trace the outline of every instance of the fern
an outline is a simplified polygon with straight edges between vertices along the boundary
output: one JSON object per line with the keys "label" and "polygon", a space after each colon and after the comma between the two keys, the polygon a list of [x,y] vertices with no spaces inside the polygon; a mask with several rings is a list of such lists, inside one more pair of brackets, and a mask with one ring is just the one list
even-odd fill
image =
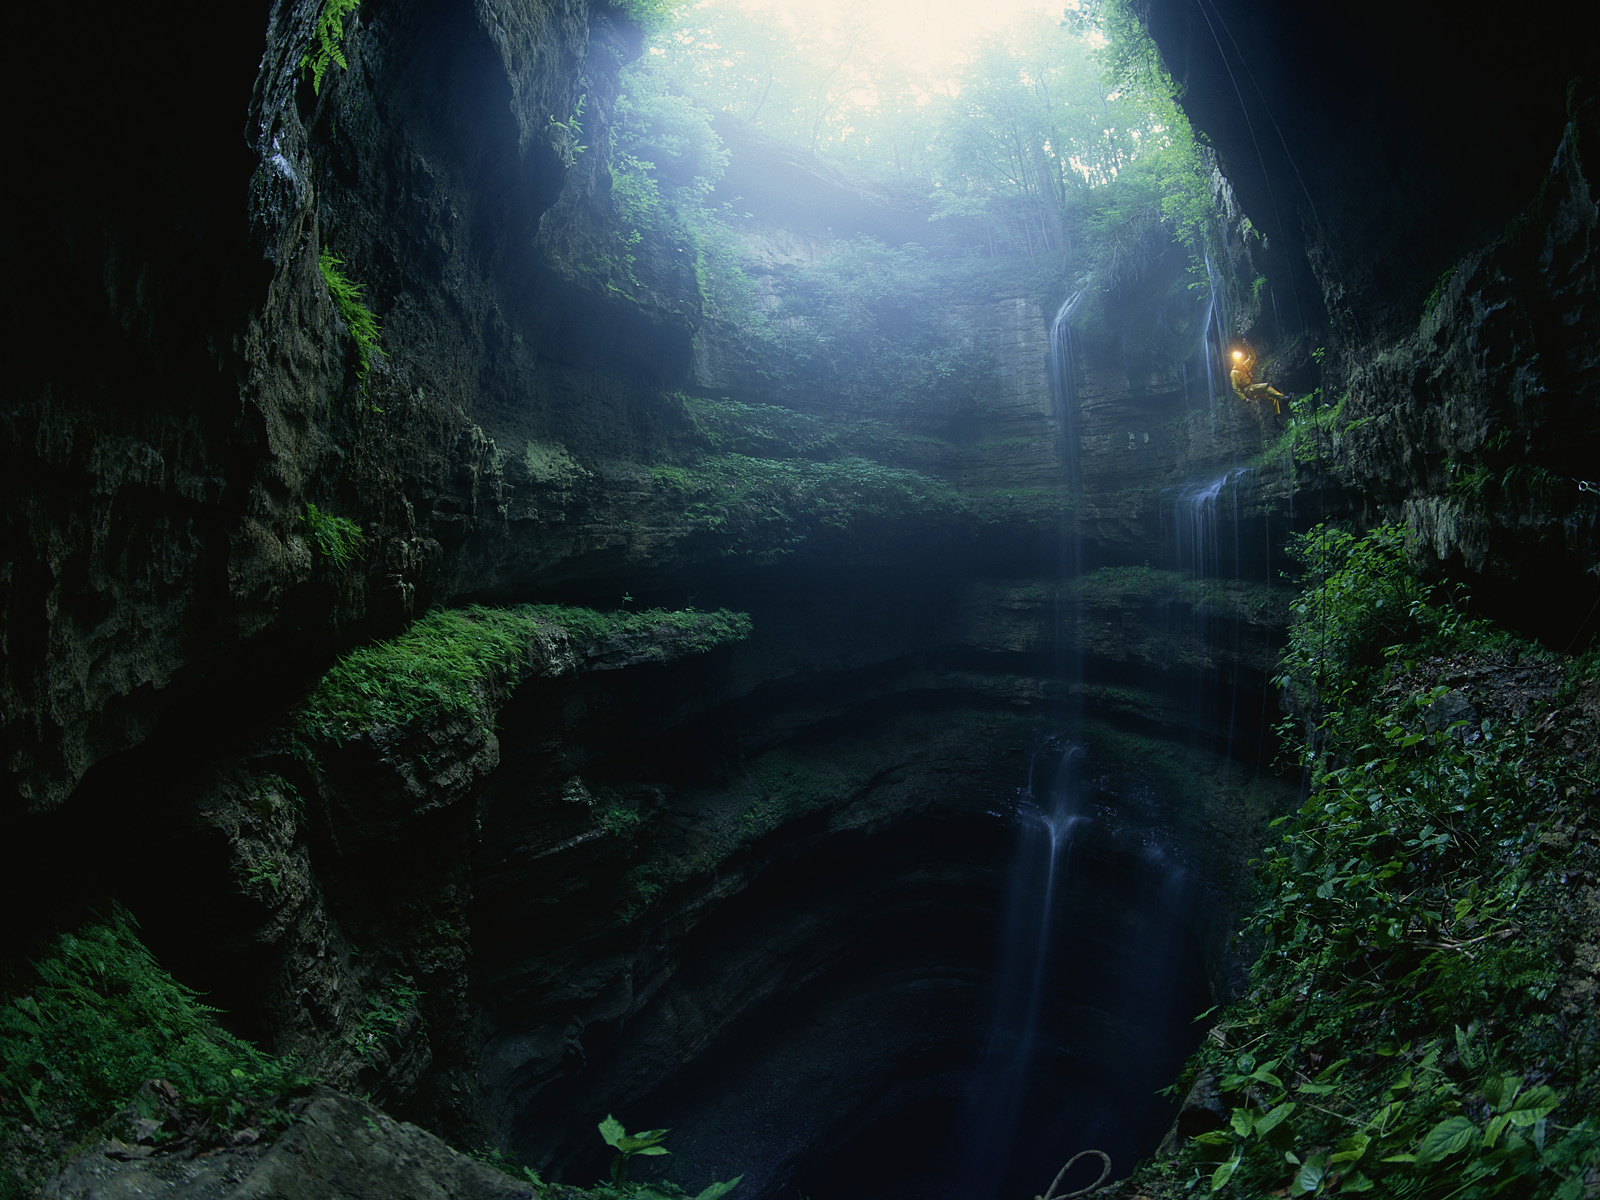
{"label": "fern", "polygon": [[361,286],[343,275],[338,269],[344,261],[334,256],[331,251],[323,250],[319,257],[319,265],[327,287],[336,308],[345,322],[356,344],[359,362],[358,380],[364,384],[373,354],[383,355],[380,343],[381,332],[379,319],[362,301]]}
{"label": "fern", "polygon": [[313,537],[322,556],[336,568],[342,570],[361,557],[366,545],[366,538],[354,521],[322,511],[315,504],[307,502],[302,519]]}
{"label": "fern", "polygon": [[[62,935],[0,998],[0,1196],[35,1194],[55,1168],[54,1155],[62,1154],[135,1098],[146,1079],[165,1079],[180,1103],[220,1130],[286,1121],[289,1115],[271,1099],[303,1083],[292,1064],[268,1055],[222,1029],[213,1019],[217,1011],[165,972],[138,938],[133,918],[119,910],[110,918]],[[141,1098],[141,1116],[153,1117],[146,1104]],[[26,1137],[19,1132],[25,1124],[36,1132]]]}
{"label": "fern", "polygon": [[336,63],[343,70],[349,66],[341,47],[344,17],[359,7],[361,0],[325,0],[314,27],[314,39],[299,62],[299,70],[311,72],[314,93],[320,94],[320,84],[330,64]]}

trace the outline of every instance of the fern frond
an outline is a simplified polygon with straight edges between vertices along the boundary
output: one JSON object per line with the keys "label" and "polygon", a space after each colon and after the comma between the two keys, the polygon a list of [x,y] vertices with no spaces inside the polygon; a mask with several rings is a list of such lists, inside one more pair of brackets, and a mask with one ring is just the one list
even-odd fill
{"label": "fern frond", "polygon": [[344,17],[359,8],[361,0],[325,0],[316,22],[312,43],[300,60],[299,70],[311,72],[314,93],[320,94],[320,85],[329,66],[335,63],[343,70],[349,66],[342,49]]}
{"label": "fern frond", "polygon": [[379,319],[362,301],[361,286],[342,274],[338,268],[343,265],[343,260],[334,256],[331,251],[323,250],[319,256],[319,266],[329,292],[337,310],[345,322],[356,344],[359,362],[359,377],[364,381],[373,354],[384,355],[380,343],[381,332]]}

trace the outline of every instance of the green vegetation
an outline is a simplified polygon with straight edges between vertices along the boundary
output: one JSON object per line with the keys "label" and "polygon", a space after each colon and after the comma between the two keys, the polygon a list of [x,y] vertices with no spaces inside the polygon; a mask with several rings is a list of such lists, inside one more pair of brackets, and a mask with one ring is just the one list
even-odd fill
{"label": "green vegetation", "polygon": [[603,1140],[618,1151],[610,1165],[610,1175],[614,1185],[626,1182],[631,1161],[635,1157],[665,1156],[671,1153],[659,1144],[670,1130],[664,1129],[649,1130],[629,1135],[621,1123],[609,1114],[598,1127]]}
{"label": "green vegetation", "polygon": [[1348,394],[1342,394],[1333,404],[1324,404],[1320,387],[1302,397],[1297,397],[1289,402],[1283,432],[1252,461],[1250,466],[1258,468],[1270,464],[1286,465],[1291,472],[1303,465],[1314,464],[1331,456],[1339,438],[1368,421],[1370,417],[1351,421],[1346,418]]}
{"label": "green vegetation", "polygon": [[336,569],[343,570],[362,557],[366,544],[366,537],[354,521],[324,512],[313,503],[307,502],[302,518],[322,557]]}
{"label": "green vegetation", "polygon": [[533,641],[565,634],[587,653],[615,638],[660,643],[663,657],[700,652],[750,636],[750,617],[739,612],[653,611],[603,613],[588,609],[549,605],[523,605],[501,609],[479,606],[430,612],[394,638],[349,652],[324,676],[294,715],[293,732],[301,742],[343,742],[382,725],[406,725],[434,713],[447,716],[480,715],[486,719],[490,700],[510,694]]}
{"label": "green vegetation", "polygon": [[373,355],[383,355],[380,340],[381,335],[379,319],[363,304],[361,287],[342,274],[339,269],[344,261],[334,256],[331,251],[323,250],[319,256],[319,266],[330,295],[356,346],[359,365],[357,375],[358,382],[364,386]]}
{"label": "green vegetation", "polygon": [[1119,607],[1132,599],[1144,604],[1177,602],[1220,615],[1232,615],[1255,624],[1279,624],[1284,620],[1287,604],[1281,592],[1267,584],[1221,579],[1197,579],[1190,573],[1133,565],[1100,568],[1064,583],[1062,593],[1081,599],[1088,606]]}
{"label": "green vegetation", "polygon": [[862,526],[915,514],[933,521],[949,520],[968,511],[968,505],[951,485],[930,477],[857,457],[825,462],[771,460],[732,454],[707,458],[692,467],[660,466],[651,469],[657,486],[678,494],[692,529],[727,537],[726,554],[751,552],[766,560],[792,552],[812,535],[825,530],[857,530]]}
{"label": "green vegetation", "polygon": [[335,63],[342,69],[346,69],[348,64],[342,49],[344,18],[359,8],[362,0],[323,0],[314,28],[313,40],[299,62],[299,69],[311,75],[314,93],[320,94],[320,85],[329,66]]}
{"label": "green vegetation", "polygon": [[407,1021],[417,1012],[422,993],[409,979],[391,982],[380,991],[368,997],[368,1008],[357,1025],[345,1035],[347,1042],[370,1066],[380,1062],[385,1042],[399,1033]]}
{"label": "green vegetation", "polygon": [[622,836],[630,833],[639,827],[643,819],[637,810],[621,804],[611,804],[596,814],[596,822],[603,831],[614,836]]}
{"label": "green vegetation", "polygon": [[1423,310],[1424,317],[1432,313],[1437,306],[1439,301],[1444,294],[1451,280],[1463,264],[1458,261],[1444,270],[1438,278],[1424,301]]}
{"label": "green vegetation", "polygon": [[714,454],[732,453],[754,457],[794,457],[821,459],[836,457],[841,451],[842,440],[855,432],[811,415],[774,405],[758,405],[730,400],[680,396],[679,400],[698,440]]}
{"label": "green vegetation", "polygon": [[[227,1130],[286,1124],[288,1117],[278,1099],[304,1082],[288,1062],[268,1056],[217,1026],[210,1008],[160,968],[140,941],[131,917],[121,912],[56,939],[50,951],[8,986],[0,1006],[0,1150],[6,1157],[0,1197],[31,1195],[64,1154],[91,1138],[114,1131],[113,1117],[132,1105],[143,1124],[140,1136],[158,1146],[186,1139],[204,1146],[206,1137],[221,1142]],[[148,1080],[164,1080],[169,1087],[142,1088]],[[132,1142],[134,1131],[114,1128]]]}
{"label": "green vegetation", "polygon": [[1221,1126],[1189,1141],[1176,1161],[1146,1168],[1138,1182],[1161,1196],[1367,1195],[1452,1200],[1590,1196],[1600,1164],[1600,1029],[1584,947],[1600,939],[1600,910],[1566,882],[1569,870],[1600,853],[1586,809],[1600,782],[1594,745],[1574,755],[1561,738],[1576,688],[1594,686],[1595,662],[1583,659],[1566,671],[1553,655],[1459,615],[1453,594],[1423,587],[1409,566],[1403,534],[1387,527],[1361,538],[1322,527],[1297,546],[1307,574],[1280,680],[1305,715],[1309,797],[1259,864],[1266,895],[1248,936],[1263,948],[1244,998],[1226,1010],[1181,1085],[1206,1077],[1219,1089],[1228,1116]]}
{"label": "green vegetation", "polygon": [[[671,1153],[659,1144],[670,1130],[658,1129],[629,1134],[621,1123],[609,1114],[598,1127],[604,1142],[618,1151],[610,1163],[611,1185],[594,1189],[590,1194],[600,1200],[680,1200],[687,1195],[676,1186],[659,1182],[643,1184],[630,1182],[628,1178],[629,1167],[634,1157],[660,1157]],[[742,1180],[742,1175],[730,1180],[711,1183],[692,1200],[718,1200],[736,1187]]]}
{"label": "green vegetation", "polygon": [[1523,509],[1560,510],[1569,481],[1545,467],[1529,464],[1509,448],[1510,438],[1503,434],[1488,441],[1480,448],[1478,457],[1467,462],[1451,462],[1448,467],[1449,473],[1448,490],[1485,506],[1505,505]]}
{"label": "green vegetation", "polygon": [[532,1186],[534,1200],[719,1200],[742,1182],[742,1175],[731,1180],[714,1182],[692,1197],[682,1188],[667,1180],[635,1181],[628,1178],[629,1168],[634,1157],[662,1157],[671,1153],[660,1144],[669,1130],[659,1129],[629,1134],[620,1122],[609,1115],[597,1126],[605,1143],[617,1151],[610,1165],[611,1180],[587,1189],[544,1181],[537,1172],[525,1166],[519,1167],[510,1156],[491,1148],[471,1155],[509,1174],[520,1173]]}
{"label": "green vegetation", "polygon": [[[1031,295],[1042,304],[1059,304],[1063,279],[1087,281],[1091,298],[1079,324],[1100,331],[1125,289],[1142,283],[1180,243],[1196,261],[1196,288],[1213,286],[1200,263],[1207,248],[1221,262],[1223,234],[1212,199],[1210,166],[1173,98],[1176,90],[1137,22],[1120,2],[1075,9],[1067,20],[1026,18],[983,41],[967,64],[935,83],[921,77],[927,64],[902,58],[898,39],[866,32],[881,16],[865,8],[841,22],[824,12],[800,26],[735,0],[704,0],[655,32],[651,53],[627,71],[611,134],[611,198],[617,217],[616,243],[586,265],[611,290],[638,297],[644,257],[695,265],[701,315],[737,326],[753,363],[783,389],[879,399],[937,412],[982,402],[995,389],[994,362],[939,323],[953,296]],[[886,185],[908,211],[920,205],[932,214],[924,235],[898,246],[860,237],[821,244],[819,257],[776,263],[751,259],[740,237],[750,213],[710,203],[711,188],[725,171],[726,153],[709,119],[719,109]],[[1228,309],[1241,315],[1259,305],[1259,295],[1229,279]],[[1193,334],[1178,329],[1171,339],[1187,344]]]}
{"label": "green vegetation", "polygon": [[553,139],[564,166],[570,168],[588,147],[577,140],[582,136],[581,118],[586,108],[587,93],[577,96],[573,110],[566,120],[559,120],[553,113],[549,118],[549,125],[553,135]]}
{"label": "green vegetation", "polygon": [[621,0],[621,8],[647,31],[656,31],[666,25],[685,4],[687,0]]}
{"label": "green vegetation", "polygon": [[741,778],[725,793],[722,820],[690,845],[667,848],[652,846],[653,856],[632,868],[624,881],[623,921],[631,922],[647,910],[671,886],[696,877],[714,874],[737,852],[789,822],[847,796],[858,780],[850,771],[830,758],[800,755],[786,750],[772,750],[750,763]]}
{"label": "green vegetation", "polygon": [[[1210,168],[1174,98],[1176,89],[1127,3],[1074,5],[1062,19],[1040,14],[976,37],[964,65],[949,67],[906,52],[885,16],[865,8],[845,15],[820,12],[797,24],[768,7],[726,0],[702,0],[654,38],[648,67],[634,68],[628,86],[631,95],[669,95],[727,113],[889,188],[910,203],[932,205],[926,243],[951,243],[984,256],[1039,266],[1057,302],[1060,278],[1088,278],[1098,305],[1141,278],[1179,241],[1194,251],[1220,249],[1222,237],[1211,194]],[[789,328],[782,319],[756,309],[754,316],[781,333]],[[662,165],[655,152],[636,151],[638,161]],[[1242,312],[1251,298],[1240,293],[1229,308]],[[845,333],[857,326],[841,320],[827,327]],[[738,212],[720,214],[737,225]]]}

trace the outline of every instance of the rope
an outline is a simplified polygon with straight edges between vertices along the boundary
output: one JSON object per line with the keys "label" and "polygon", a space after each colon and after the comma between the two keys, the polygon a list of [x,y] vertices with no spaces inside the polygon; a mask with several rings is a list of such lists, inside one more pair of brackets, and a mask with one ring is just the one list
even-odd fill
{"label": "rope", "polygon": [[[1073,1197],[1083,1196],[1099,1188],[1111,1172],[1111,1159],[1106,1153],[1098,1150],[1090,1149],[1075,1154],[1060,1170],[1047,1191],[1043,1196],[1036,1196],[1033,1200],[1069,1200]],[[1055,1190],[1067,1172],[1079,1159],[1090,1155],[1099,1157],[1103,1163],[1102,1172],[1095,1182],[1085,1187],[1071,1192],[1056,1194]]]}

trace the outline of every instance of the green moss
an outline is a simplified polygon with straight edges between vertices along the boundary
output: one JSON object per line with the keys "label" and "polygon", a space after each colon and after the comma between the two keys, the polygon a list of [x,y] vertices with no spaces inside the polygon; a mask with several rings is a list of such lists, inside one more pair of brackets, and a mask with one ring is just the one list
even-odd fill
{"label": "green moss", "polygon": [[970,511],[965,499],[949,484],[925,475],[855,457],[823,462],[773,460],[730,454],[707,458],[693,466],[658,466],[651,470],[657,487],[677,494],[692,530],[722,535],[728,539],[727,554],[752,551],[768,558],[790,553],[814,533],[914,517],[935,521],[951,520]]}
{"label": "green moss", "polygon": [[615,638],[663,642],[662,657],[701,652],[748,637],[752,627],[748,615],[724,610],[706,613],[693,610],[602,613],[591,609],[549,605],[524,605],[501,609],[478,606],[430,612],[394,638],[350,651],[322,678],[294,715],[293,731],[301,741],[340,743],[382,725],[407,725],[429,714],[486,716],[490,700],[510,694],[534,638],[564,631],[586,650]]}
{"label": "green moss", "polygon": [[1187,573],[1136,565],[1099,568],[1063,585],[1062,592],[1092,607],[1122,607],[1131,601],[1141,604],[1179,603],[1220,615],[1237,617],[1252,624],[1283,624],[1287,617],[1288,599],[1286,592],[1267,584],[1236,580],[1198,579]]}
{"label": "green moss", "polygon": [[715,875],[740,851],[783,826],[846,797],[855,785],[855,776],[832,761],[787,750],[773,750],[750,763],[743,774],[719,799],[722,815],[688,844],[650,847],[653,856],[632,868],[623,882],[620,916],[626,923],[635,920],[653,906],[669,888],[695,878]]}
{"label": "green moss", "polygon": [[[0,1180],[0,1196],[30,1193],[55,1168],[54,1158],[24,1158],[40,1144],[18,1133],[24,1123],[57,1154],[65,1152],[134,1100],[145,1080],[164,1079],[176,1089],[178,1106],[193,1110],[219,1130],[288,1120],[273,1098],[302,1082],[292,1067],[226,1032],[215,1023],[212,1010],[162,970],[139,939],[132,919],[121,913],[58,938],[49,952],[8,988],[0,1005],[0,1138],[10,1176]],[[164,1114],[141,1099],[143,1116],[159,1120]]]}
{"label": "green moss", "polygon": [[1456,262],[1441,273],[1424,302],[1423,309],[1424,318],[1434,311],[1447,288],[1450,281],[1462,263]]}

